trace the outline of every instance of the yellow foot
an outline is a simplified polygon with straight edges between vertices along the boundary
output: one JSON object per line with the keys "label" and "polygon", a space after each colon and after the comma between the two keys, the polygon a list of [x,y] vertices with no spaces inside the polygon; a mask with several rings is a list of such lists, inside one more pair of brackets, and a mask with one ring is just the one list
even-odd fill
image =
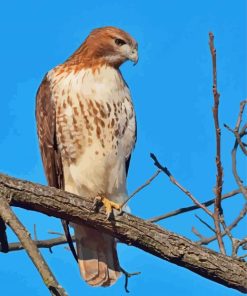
{"label": "yellow foot", "polygon": [[103,196],[97,196],[95,199],[95,203],[102,202],[105,207],[107,217],[107,221],[108,220],[113,212],[113,209],[115,209],[119,211],[121,211],[122,206],[118,204],[112,201],[111,201],[105,197]]}

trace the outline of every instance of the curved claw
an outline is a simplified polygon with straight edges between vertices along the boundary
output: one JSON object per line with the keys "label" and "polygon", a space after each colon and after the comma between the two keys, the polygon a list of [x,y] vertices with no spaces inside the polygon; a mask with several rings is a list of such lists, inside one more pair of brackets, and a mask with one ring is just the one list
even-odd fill
{"label": "curved claw", "polygon": [[113,209],[115,209],[119,211],[121,211],[122,208],[121,205],[118,204],[110,200],[103,196],[98,196],[95,198],[96,204],[98,201],[102,202],[105,208],[106,212],[106,220],[109,220],[113,212]]}

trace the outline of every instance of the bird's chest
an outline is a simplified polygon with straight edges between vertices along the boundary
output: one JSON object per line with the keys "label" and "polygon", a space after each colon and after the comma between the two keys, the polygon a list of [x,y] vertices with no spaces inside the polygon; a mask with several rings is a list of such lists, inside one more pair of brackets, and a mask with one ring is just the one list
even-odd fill
{"label": "bird's chest", "polygon": [[81,71],[77,73],[70,73],[61,77],[57,77],[57,81],[54,85],[53,90],[53,97],[56,102],[56,116],[57,138],[58,142],[63,158],[70,163],[75,162],[83,154],[88,152],[105,157],[110,154],[116,155],[121,152],[127,155],[131,151],[135,141],[135,116],[129,91],[120,74],[115,70],[105,68],[94,73],[89,70]]}

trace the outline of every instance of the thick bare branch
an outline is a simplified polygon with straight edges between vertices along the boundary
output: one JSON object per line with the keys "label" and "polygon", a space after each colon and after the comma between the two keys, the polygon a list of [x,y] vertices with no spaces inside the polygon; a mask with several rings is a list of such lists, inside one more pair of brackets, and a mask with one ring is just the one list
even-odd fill
{"label": "thick bare branch", "polygon": [[51,295],[58,296],[64,296],[69,295],[65,291],[59,284],[49,268],[34,242],[32,240],[29,233],[27,231],[10,208],[9,204],[5,198],[5,196],[1,191],[0,198],[0,215],[2,218],[10,227],[15,233],[19,239],[21,243],[25,249],[28,255],[33,262],[42,277],[45,284],[50,291]]}
{"label": "thick bare branch", "polygon": [[224,285],[238,290],[247,294],[247,283],[246,279],[247,269],[247,264],[200,246],[183,237],[168,231],[158,226],[129,214],[123,214],[110,221],[105,221],[105,214],[101,209],[99,213],[91,213],[94,200],[77,196],[57,189],[34,184],[30,182],[20,180],[8,177],[4,175],[0,175],[0,195],[7,197],[9,202],[14,206],[21,207],[30,210],[34,210],[48,215],[53,216],[77,223],[84,223],[90,226],[109,233],[117,238],[122,242],[135,246],[158,257],[188,269],[206,278]]}

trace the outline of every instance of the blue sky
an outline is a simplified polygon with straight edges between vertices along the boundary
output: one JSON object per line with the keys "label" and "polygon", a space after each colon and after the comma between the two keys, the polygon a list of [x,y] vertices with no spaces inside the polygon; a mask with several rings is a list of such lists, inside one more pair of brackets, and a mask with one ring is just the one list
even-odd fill
{"label": "blue sky", "polygon": [[[38,148],[34,116],[35,94],[41,80],[47,71],[65,60],[81,43],[93,28],[108,25],[118,26],[133,35],[139,43],[139,63],[135,68],[128,62],[122,68],[123,74],[131,90],[137,114],[138,128],[138,140],[132,160],[128,183],[130,193],[156,171],[148,154],[153,151],[163,164],[167,166],[178,180],[202,201],[212,197],[215,180],[215,141],[211,108],[213,103],[211,91],[211,63],[208,45],[208,31],[214,31],[218,56],[218,87],[221,94],[220,113],[221,126],[225,122],[232,126],[235,124],[240,102],[246,98],[246,1],[214,0],[202,1],[184,0],[124,1],[56,1],[9,1],[1,3],[0,16],[1,54],[0,172],[46,185]],[[187,270],[163,261],[135,248],[119,245],[119,255],[122,266],[129,271],[142,271],[141,275],[130,279],[129,288],[132,295],[225,295],[240,295],[240,293],[207,280]],[[2,294],[10,296],[18,294],[37,296],[49,295],[37,272],[24,252],[17,252],[6,255],[0,254],[0,277]],[[133,214],[147,218],[192,204],[189,199],[171,184],[167,178],[161,175],[156,181],[132,200],[130,204]],[[71,295],[125,295],[123,277],[110,289],[94,289],[87,286],[81,281],[77,267],[70,253],[62,246],[53,249],[53,255],[46,250],[42,252],[58,279]],[[61,231],[60,221],[53,218],[22,210],[16,209],[16,213],[32,234],[33,224],[37,225],[39,240],[52,237],[47,230]],[[171,218],[160,223],[163,227],[196,240],[191,230],[193,225],[206,236],[212,233],[198,222],[193,212],[175,218]],[[224,192],[234,189],[236,185],[232,176],[230,151],[233,144],[233,136],[222,127],[222,158],[224,169]],[[224,203],[226,222],[230,223],[241,209],[244,199],[240,196]],[[242,178],[246,179],[246,160],[239,155],[239,172]],[[246,219],[233,233],[240,238],[246,235]],[[201,217],[212,223],[203,213],[197,212]],[[13,241],[17,240],[9,230],[9,238]],[[211,247],[217,250],[217,244],[212,242]]]}

